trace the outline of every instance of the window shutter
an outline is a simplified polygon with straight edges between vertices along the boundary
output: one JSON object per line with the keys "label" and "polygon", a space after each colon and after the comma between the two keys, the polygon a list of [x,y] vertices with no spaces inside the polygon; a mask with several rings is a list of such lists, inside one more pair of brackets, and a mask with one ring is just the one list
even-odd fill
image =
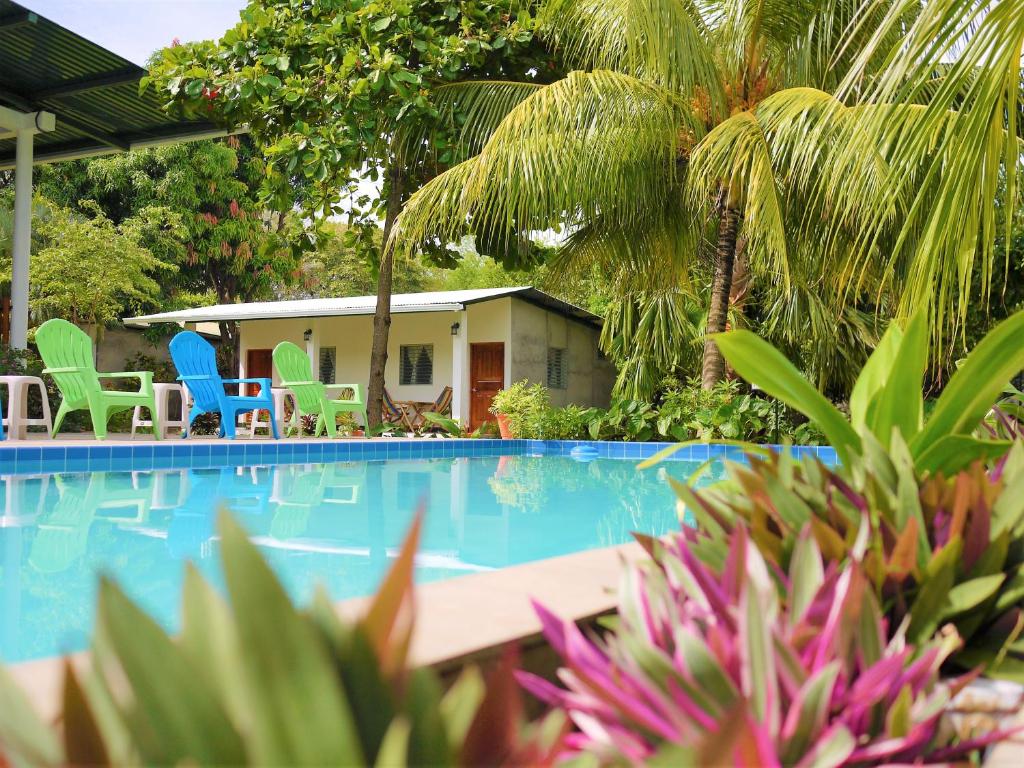
{"label": "window shutter", "polygon": [[421,344],[417,345],[400,345],[400,362],[399,385],[429,385],[433,383],[433,344]]}
{"label": "window shutter", "polygon": [[565,348],[548,348],[547,365],[547,388],[563,390],[567,388],[567,356]]}
{"label": "window shutter", "polygon": [[336,347],[321,347],[319,351],[319,379],[322,383],[330,385],[336,383]]}

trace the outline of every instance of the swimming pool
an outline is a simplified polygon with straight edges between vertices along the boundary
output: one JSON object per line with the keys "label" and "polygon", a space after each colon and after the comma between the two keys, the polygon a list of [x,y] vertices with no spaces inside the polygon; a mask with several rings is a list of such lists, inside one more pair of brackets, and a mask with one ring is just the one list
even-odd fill
{"label": "swimming pool", "polygon": [[678,526],[673,495],[663,476],[684,478],[712,454],[733,452],[706,446],[690,447],[656,468],[638,473],[637,462],[662,447],[654,444],[586,444],[527,441],[436,440],[316,443],[255,441],[239,444],[185,442],[161,445],[2,448],[0,460],[0,659],[11,662],[85,649],[92,624],[97,573],[110,574],[165,627],[176,628],[184,561],[192,560],[213,584],[221,586],[215,520],[220,507],[230,510],[250,534],[296,600],[305,602],[318,582],[337,600],[371,593],[394,556],[418,503],[426,504],[425,526],[416,568],[416,580],[423,583],[628,541],[633,530],[658,535]]}
{"label": "swimming pool", "polygon": [[[637,473],[635,460],[599,459],[583,462],[568,457],[494,456],[166,469],[143,471],[72,472],[2,478],[8,511],[19,510],[0,531],[3,568],[0,577],[0,659],[16,661],[83,649],[89,640],[98,572],[111,575],[166,627],[175,629],[184,562],[191,559],[214,584],[221,585],[215,524],[217,509],[227,508],[239,519],[297,601],[308,599],[316,583],[324,583],[333,599],[370,594],[395,553],[418,503],[426,505],[425,527],[415,576],[422,583],[627,541],[633,529],[660,535],[677,524],[672,494],[657,471]],[[683,478],[696,464],[674,463],[670,472]]]}

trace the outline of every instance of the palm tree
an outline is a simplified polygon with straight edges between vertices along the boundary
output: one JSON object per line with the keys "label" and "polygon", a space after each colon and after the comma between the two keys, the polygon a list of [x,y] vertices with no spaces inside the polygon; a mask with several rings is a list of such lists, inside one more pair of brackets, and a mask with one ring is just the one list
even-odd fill
{"label": "palm tree", "polygon": [[[427,184],[410,200],[396,227],[395,238],[414,245],[455,240],[468,226],[479,238],[511,246],[527,232],[565,224],[572,232],[561,248],[561,265],[602,263],[621,285],[627,300],[614,328],[653,329],[658,333],[636,341],[630,377],[643,368],[637,360],[653,349],[665,349],[676,331],[717,333],[726,329],[737,258],[762,291],[770,326],[783,335],[814,337],[823,369],[836,363],[824,348],[840,337],[866,335],[865,316],[897,301],[903,310],[936,294],[935,308],[952,301],[955,269],[965,267],[965,237],[989,233],[995,197],[992,180],[1013,156],[995,125],[995,105],[982,121],[963,114],[966,99],[1001,96],[1004,110],[1021,83],[1007,55],[985,60],[983,29],[1019,12],[1019,3],[1003,0],[982,19],[987,4],[961,0],[838,0],[549,0],[540,15],[543,35],[577,70],[547,87],[477,82],[446,87],[447,96],[470,116],[463,133],[476,155]],[[988,160],[982,179],[955,156],[960,115],[976,141],[989,129]],[[711,263],[705,328],[694,330],[687,279],[701,260]],[[701,381],[709,387],[724,376],[724,361],[713,341],[704,342]],[[944,82],[935,75],[948,69],[947,50],[976,27],[980,31],[966,47],[980,52],[958,59]],[[971,203],[957,229],[958,242],[939,224],[959,199]],[[976,74],[992,64],[1006,68],[985,90]],[[977,24],[961,26],[949,11],[969,12]],[[944,43],[929,43],[931,31],[941,31]],[[795,305],[809,309],[795,326]],[[964,185],[981,181],[967,201]],[[938,210],[926,197],[941,191]],[[661,323],[649,315],[671,308]],[[991,263],[990,247],[982,247],[983,263]],[[998,50],[1013,50],[1011,34]]]}

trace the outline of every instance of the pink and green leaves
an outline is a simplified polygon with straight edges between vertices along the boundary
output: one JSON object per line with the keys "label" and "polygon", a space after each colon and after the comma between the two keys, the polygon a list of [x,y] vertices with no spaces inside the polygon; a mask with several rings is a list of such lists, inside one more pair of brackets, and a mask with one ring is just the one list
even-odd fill
{"label": "pink and green leaves", "polygon": [[605,763],[707,758],[716,764],[809,765],[830,766],[925,760],[940,749],[944,760],[972,751],[972,744],[953,745],[938,724],[949,693],[936,685],[940,667],[957,645],[956,637],[909,645],[901,630],[885,645],[886,627],[860,562],[826,563],[809,528],[802,532],[788,575],[770,564],[740,526],[730,535],[725,563],[716,569],[693,555],[694,536],[679,534],[657,549],[657,562],[629,570],[623,580],[618,629],[600,639],[588,638],[572,622],[562,622],[538,605],[546,637],[564,661],[559,676],[564,688],[527,674],[519,675],[524,686],[546,702],[566,712],[580,731],[566,743],[569,754],[585,753]]}

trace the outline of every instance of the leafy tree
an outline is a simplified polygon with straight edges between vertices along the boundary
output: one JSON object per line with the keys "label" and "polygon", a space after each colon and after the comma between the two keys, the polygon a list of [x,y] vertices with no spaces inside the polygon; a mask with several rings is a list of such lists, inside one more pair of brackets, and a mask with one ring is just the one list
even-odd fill
{"label": "leafy tree", "polygon": [[[119,227],[94,207],[90,217],[43,201],[36,209],[41,211],[36,223],[38,245],[30,264],[30,301],[37,318],[62,317],[74,322],[94,326],[98,338],[104,326],[118,319],[124,310],[143,310],[154,306],[160,298],[160,284],[156,277],[174,272],[174,266],[155,258],[142,243],[138,229],[130,223]],[[4,279],[10,280],[10,254],[4,253],[2,268]]]}
{"label": "leafy tree", "polygon": [[[316,249],[305,255],[299,268],[300,276],[296,285],[282,288],[281,295],[290,298],[367,296],[376,293],[378,265],[358,240],[358,233],[343,224],[329,223],[324,225]],[[399,258],[392,288],[397,293],[411,293],[434,289],[434,273],[417,259]],[[381,246],[381,231],[376,228],[371,231],[374,242],[373,253],[378,253]]]}
{"label": "leafy tree", "polygon": [[[933,152],[929,137],[947,140],[941,123],[970,78],[921,129],[895,139],[881,130],[867,131],[872,121],[908,128],[921,121],[924,79],[941,64],[940,48],[927,42],[929,18],[949,25],[948,47],[960,28],[957,14],[932,16],[928,5],[877,0],[867,4],[834,0],[682,3],[671,0],[547,0],[540,11],[541,35],[579,69],[549,86],[523,85],[511,99],[507,84],[468,82],[453,86],[472,118],[472,158],[434,179],[410,199],[396,232],[397,239],[414,244],[458,239],[467,225],[487,238],[511,238],[563,223],[574,231],[561,250],[560,261],[598,264],[620,281],[624,316],[647,319],[633,322],[636,369],[667,348],[666,339],[692,335],[692,304],[705,308],[696,328],[699,337],[745,323],[737,293],[761,300],[760,319],[793,346],[810,336],[818,340],[811,352],[823,372],[836,365],[830,351],[843,342],[877,338],[861,320],[902,300],[901,311],[920,301],[937,281],[940,301],[955,291],[952,260],[935,270],[918,236],[957,206],[950,196],[942,214],[918,188],[954,184],[967,206],[961,213],[982,231],[1005,138],[997,130],[990,146],[994,164],[972,154],[974,187],[943,174],[943,154]],[[922,74],[916,89],[881,73],[911,27],[920,33],[913,63]],[[724,362],[714,342],[704,341],[702,381],[707,388],[724,376]],[[876,94],[869,110],[857,108],[867,93]],[[1011,70],[1019,87],[1019,44]],[[742,284],[751,279],[761,290],[754,294]],[[982,14],[985,4],[974,4],[970,18]],[[910,211],[913,229],[901,227]]]}
{"label": "leafy tree", "polygon": [[[179,267],[176,278],[164,286],[166,301],[172,301],[175,293],[201,294],[211,290],[218,304],[257,300],[271,296],[275,287],[295,279],[302,251],[309,245],[292,216],[265,210],[256,195],[260,180],[260,164],[253,159],[250,142],[233,139],[215,142],[197,142],[48,167],[41,171],[40,188],[47,194],[69,206],[88,207],[95,205],[117,225],[131,228],[154,255]],[[229,349],[237,350],[237,329],[234,323],[221,323],[221,331]],[[174,217],[179,226],[166,226],[167,217]]]}
{"label": "leafy tree", "polygon": [[[353,228],[374,226],[382,218],[385,243],[409,192],[458,159],[448,131],[423,142],[423,125],[451,121],[462,113],[456,105],[439,103],[435,91],[437,85],[471,76],[491,79],[537,77],[550,71],[548,59],[533,42],[530,14],[514,0],[492,2],[428,0],[411,4],[405,0],[254,0],[242,13],[242,21],[216,44],[210,42],[167,48],[152,61],[150,82],[167,95],[170,107],[208,115],[231,126],[247,125],[265,163],[263,194],[280,211],[296,202],[306,216],[342,213],[340,194],[363,177],[380,184],[379,190],[357,201],[356,211],[349,211]],[[379,421],[394,266],[390,248],[379,255],[378,296],[368,397],[371,422]]]}

